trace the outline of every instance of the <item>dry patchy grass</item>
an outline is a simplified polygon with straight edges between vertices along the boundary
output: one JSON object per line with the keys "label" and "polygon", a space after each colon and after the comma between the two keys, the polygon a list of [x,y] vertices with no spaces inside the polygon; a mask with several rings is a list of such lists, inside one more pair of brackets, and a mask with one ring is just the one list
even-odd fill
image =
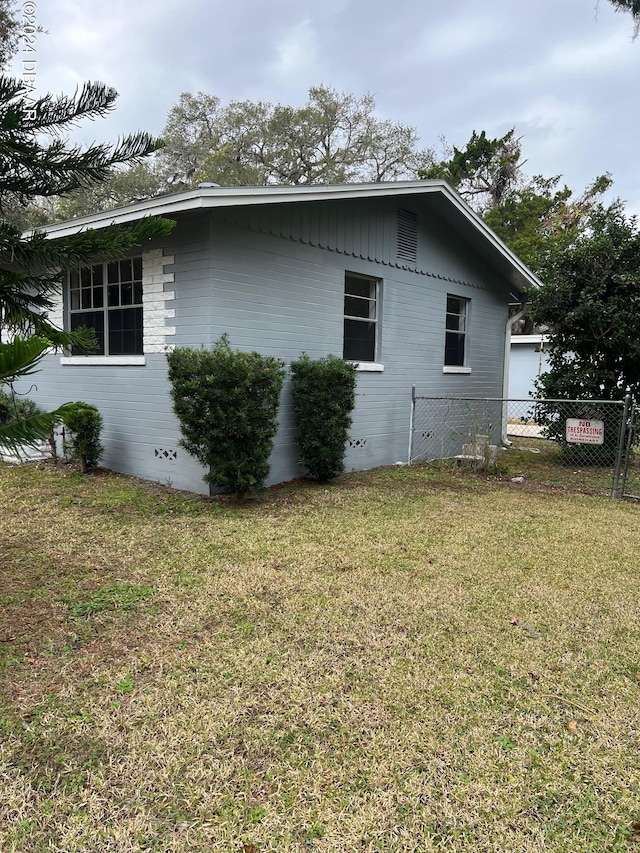
{"label": "dry patchy grass", "polygon": [[592,496],[529,490],[459,472],[387,470],[346,477],[332,487],[283,488],[244,508],[151,489],[116,476],[88,477],[47,469],[1,467],[0,707],[0,849],[8,851],[347,851],[623,851],[635,846],[633,825],[640,820],[640,631],[638,619],[639,507]]}

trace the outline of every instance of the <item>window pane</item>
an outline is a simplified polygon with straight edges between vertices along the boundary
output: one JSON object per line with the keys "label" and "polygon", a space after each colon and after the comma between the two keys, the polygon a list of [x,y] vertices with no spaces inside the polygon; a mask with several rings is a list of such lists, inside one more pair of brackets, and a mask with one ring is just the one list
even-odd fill
{"label": "window pane", "polygon": [[111,284],[107,286],[108,298],[108,307],[118,306],[120,303],[120,286],[117,284]]}
{"label": "window pane", "polygon": [[142,306],[142,259],[138,257],[98,264],[69,272],[69,284],[70,330],[85,326],[94,329],[99,343],[98,354],[109,355],[141,354],[143,350],[143,315],[141,307],[123,307],[136,305]]}
{"label": "window pane", "polygon": [[[104,354],[104,311],[97,311],[95,312],[87,312],[72,314],[70,318],[70,323],[71,331],[75,331],[79,328],[84,327],[94,329],[99,347],[94,352],[94,354]],[[86,354],[73,349],[73,354]]]}
{"label": "window pane", "polygon": [[373,280],[354,277],[352,276],[346,275],[345,280],[345,294],[348,295],[369,298],[375,298],[375,286],[376,282]]}
{"label": "window pane", "polygon": [[128,259],[120,261],[120,281],[130,281],[133,279],[132,264],[132,259]]}
{"label": "window pane", "polygon": [[99,264],[92,267],[92,277],[94,286],[103,284],[103,265]]}
{"label": "window pane", "polygon": [[458,297],[448,296],[447,299],[447,312],[454,314],[461,314],[465,313],[466,303],[464,299]]}
{"label": "window pane", "polygon": [[343,358],[348,360],[373,362],[375,359],[375,328],[376,324],[372,322],[344,319],[344,341]]}
{"label": "window pane", "polygon": [[465,329],[465,317],[458,315],[446,314],[446,330],[458,331],[463,332]]}
{"label": "window pane", "polygon": [[133,285],[130,281],[121,285],[121,290],[120,305],[131,305],[133,301]]}
{"label": "window pane", "polygon": [[115,355],[142,354],[143,350],[142,329],[142,308],[128,308],[108,311],[109,319],[109,355]]}
{"label": "window pane", "polygon": [[108,283],[115,283],[119,281],[119,266],[117,261],[113,262],[110,262],[107,267],[107,279]]}
{"label": "window pane", "polygon": [[375,319],[375,300],[366,299],[345,295],[344,312],[346,316],[359,317],[370,319]]}
{"label": "window pane", "polygon": [[104,301],[104,290],[101,284],[100,286],[93,286],[93,308],[99,308],[103,307]]}
{"label": "window pane", "polygon": [[343,357],[348,360],[374,362],[376,355],[376,328],[378,284],[377,280],[345,273]]}
{"label": "window pane", "polygon": [[461,297],[447,295],[445,326],[445,348],[444,365],[461,367],[465,365],[466,332],[467,328],[467,315],[469,300]]}
{"label": "window pane", "polygon": [[465,335],[461,333],[450,332],[446,332],[445,349],[445,357],[444,364],[448,366],[464,366],[464,349]]}

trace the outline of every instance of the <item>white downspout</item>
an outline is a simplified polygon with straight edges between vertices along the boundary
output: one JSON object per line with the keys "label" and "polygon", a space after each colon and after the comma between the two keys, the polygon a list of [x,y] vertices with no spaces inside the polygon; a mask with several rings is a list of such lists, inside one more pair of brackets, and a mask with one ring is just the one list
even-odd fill
{"label": "white downspout", "polygon": [[508,405],[507,401],[509,385],[510,352],[511,342],[511,333],[514,324],[521,319],[525,312],[526,306],[521,304],[520,309],[515,315],[509,316],[506,324],[505,335],[505,343],[504,364],[502,394],[503,399],[502,416],[501,444],[509,446],[511,444],[507,436]]}

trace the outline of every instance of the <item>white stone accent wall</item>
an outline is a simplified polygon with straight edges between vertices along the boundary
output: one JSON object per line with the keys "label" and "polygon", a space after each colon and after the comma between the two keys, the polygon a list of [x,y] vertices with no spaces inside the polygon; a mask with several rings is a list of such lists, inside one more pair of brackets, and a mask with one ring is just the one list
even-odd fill
{"label": "white stone accent wall", "polygon": [[59,329],[63,329],[64,327],[63,299],[62,292],[56,292],[52,298],[54,305],[47,313],[47,316],[50,323]]}
{"label": "white stone accent wall", "polygon": [[166,303],[175,299],[175,291],[165,290],[165,284],[174,284],[174,273],[165,272],[163,267],[174,264],[174,255],[165,256],[162,249],[155,249],[143,253],[142,257],[143,265],[143,322],[144,326],[143,343],[144,353],[161,353],[173,348],[173,344],[168,344],[166,338],[176,334],[175,326],[166,325],[166,320],[175,318],[175,309],[166,307]]}

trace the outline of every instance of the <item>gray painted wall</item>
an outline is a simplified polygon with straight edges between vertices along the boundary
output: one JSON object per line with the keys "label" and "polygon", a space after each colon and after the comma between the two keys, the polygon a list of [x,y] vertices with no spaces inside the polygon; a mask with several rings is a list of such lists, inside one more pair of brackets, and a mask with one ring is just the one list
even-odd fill
{"label": "gray painted wall", "polygon": [[526,399],[534,393],[534,383],[538,376],[548,370],[548,355],[541,346],[541,336],[535,336],[540,340],[524,342],[523,338],[532,336],[521,336],[519,341],[515,335],[511,342],[509,368],[509,397],[515,399]]}
{"label": "gray painted wall", "polygon": [[[236,208],[182,216],[174,233],[164,240],[165,255],[175,255],[174,283],[164,288],[175,292],[174,307],[176,334],[166,341],[177,346],[209,346],[225,331],[233,347],[258,351],[290,361],[306,351],[312,358],[331,353],[342,355],[344,272],[349,271],[382,278],[380,357],[384,372],[358,373],[357,404],[346,461],[347,469],[363,469],[406,459],[407,453],[411,386],[415,384],[421,394],[444,396],[501,396],[508,286],[480,257],[465,248],[456,234],[433,218],[422,204],[401,205],[418,213],[418,263],[414,266],[395,262],[396,199],[264,205],[259,208]],[[150,354],[144,367],[61,365],[59,356],[49,356],[42,371],[34,377],[37,388],[31,395],[40,405],[51,407],[70,399],[83,399],[98,406],[104,418],[105,467],[206,493],[201,467],[178,446],[180,432],[170,404],[164,354]],[[469,375],[443,374],[446,293],[471,298],[469,321]],[[279,430],[272,457],[271,484],[298,476],[288,382],[283,393]]]}

